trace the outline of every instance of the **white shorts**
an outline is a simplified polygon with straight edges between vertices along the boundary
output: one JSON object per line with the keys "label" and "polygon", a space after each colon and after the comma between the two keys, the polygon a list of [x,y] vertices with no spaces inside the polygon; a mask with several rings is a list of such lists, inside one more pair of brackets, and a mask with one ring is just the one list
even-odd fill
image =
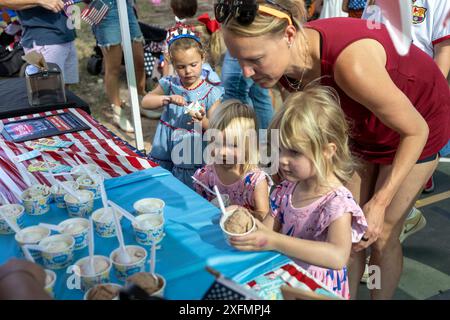
{"label": "white shorts", "polygon": [[33,48],[24,48],[25,53],[28,53],[29,51],[36,50],[43,54],[46,62],[55,63],[61,68],[64,78],[65,84],[75,84],[79,82],[79,77],[78,62],[77,53],[75,45],[75,41],[65,43],[52,45],[45,45],[41,46],[34,44]]}

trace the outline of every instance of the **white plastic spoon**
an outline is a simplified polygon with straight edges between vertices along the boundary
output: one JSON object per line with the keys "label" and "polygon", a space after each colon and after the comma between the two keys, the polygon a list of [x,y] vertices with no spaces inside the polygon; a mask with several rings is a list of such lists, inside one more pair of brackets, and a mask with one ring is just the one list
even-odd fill
{"label": "white plastic spoon", "polygon": [[114,202],[110,200],[108,200],[108,204],[112,207],[114,208],[118,211],[129,220],[133,223],[139,225],[140,222],[130,213],[126,210],[121,207]]}
{"label": "white plastic spoon", "polygon": [[223,200],[219,191],[216,185],[215,184],[214,189],[216,193],[219,204],[221,210],[223,215],[226,216],[227,214],[223,201]]}
{"label": "white plastic spoon", "polygon": [[191,177],[194,181],[194,182],[204,188],[204,189],[212,194],[217,196],[216,193],[203,183],[197,179],[193,176]]}
{"label": "white plastic spoon", "polygon": [[20,232],[21,230],[20,228],[15,222],[11,221],[7,215],[0,211],[0,215],[13,230],[16,233]]}
{"label": "white plastic spoon", "polygon": [[43,223],[39,223],[39,227],[40,226],[47,228],[51,230],[58,231],[56,232],[62,233],[64,229],[65,228],[59,227],[61,226],[51,224]]}
{"label": "white plastic spoon", "polygon": [[88,242],[89,256],[88,273],[89,275],[93,275],[95,274],[94,257],[94,233],[93,220],[91,215],[89,218],[89,225]]}

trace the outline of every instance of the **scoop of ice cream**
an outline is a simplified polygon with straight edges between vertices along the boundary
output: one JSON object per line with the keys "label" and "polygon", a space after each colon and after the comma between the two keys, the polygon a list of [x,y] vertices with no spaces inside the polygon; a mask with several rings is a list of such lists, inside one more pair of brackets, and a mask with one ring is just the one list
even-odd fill
{"label": "scoop of ice cream", "polygon": [[253,226],[253,222],[248,211],[243,208],[238,208],[232,213],[230,217],[228,217],[224,224],[225,230],[231,233],[238,234],[242,234],[248,232]]}
{"label": "scoop of ice cream", "polygon": [[49,190],[46,186],[42,185],[37,185],[30,188],[26,191],[25,190],[24,197],[23,195],[24,200],[32,200],[41,198],[48,195],[49,194]]}
{"label": "scoop of ice cream", "polygon": [[139,223],[137,227],[143,230],[148,230],[153,229],[158,226],[161,225],[162,219],[158,216],[149,216],[142,219],[140,219],[138,218]]}
{"label": "scoop of ice cream", "polygon": [[73,235],[81,233],[87,227],[82,223],[67,223],[69,224],[62,225],[63,231],[65,233]]}
{"label": "scoop of ice cream", "polygon": [[[82,203],[88,202],[90,200],[90,196],[88,192],[83,190],[79,191],[76,191],[76,193],[80,198]],[[71,203],[79,203],[79,200],[74,197],[71,195],[67,195],[67,201]]]}
{"label": "scoop of ice cream", "polygon": [[105,284],[101,284],[103,285],[98,285],[94,287],[90,290],[88,295],[87,298],[89,300],[112,300],[118,296],[120,288],[116,286]]}
{"label": "scoop of ice cream", "polygon": [[64,251],[69,248],[70,245],[65,241],[61,240],[56,240],[52,241],[49,241],[42,245],[47,252],[59,252]]}
{"label": "scoop of ice cream", "polygon": [[[98,257],[94,257],[94,271],[97,275],[97,273],[101,273],[108,269],[109,265],[109,263],[106,259]],[[86,259],[80,266],[80,270],[82,275],[89,275],[90,270],[89,259]]]}
{"label": "scoop of ice cream", "polygon": [[48,229],[41,227],[31,227],[29,228],[23,229],[22,231],[17,234],[17,240],[22,243],[30,244],[37,243],[48,235]]}
{"label": "scoop of ice cream", "polygon": [[[133,247],[127,247],[126,250],[129,255],[131,260],[130,263],[134,263],[139,261],[140,260],[145,257],[145,250]],[[121,258],[120,250],[119,249],[115,255],[114,254],[113,260],[119,263],[124,263]]]}
{"label": "scoop of ice cream", "polygon": [[155,200],[151,199],[143,199],[136,203],[135,208],[137,211],[142,212],[149,212],[154,211],[160,209],[162,205],[160,201]]}
{"label": "scoop of ice cream", "polygon": [[150,273],[142,272],[133,275],[127,278],[127,282],[132,283],[136,285],[142,289],[147,292],[147,294],[151,295],[157,291],[162,287],[162,282],[159,277],[157,278]]}

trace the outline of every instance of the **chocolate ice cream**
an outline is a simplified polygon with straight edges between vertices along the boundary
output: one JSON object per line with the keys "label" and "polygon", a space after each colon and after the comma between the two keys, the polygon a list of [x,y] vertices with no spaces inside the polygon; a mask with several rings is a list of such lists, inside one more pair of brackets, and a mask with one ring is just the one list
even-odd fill
{"label": "chocolate ice cream", "polygon": [[224,224],[225,230],[231,233],[236,234],[242,234],[250,231],[253,226],[253,221],[248,211],[244,208],[238,208],[232,213],[230,217],[228,217]]}

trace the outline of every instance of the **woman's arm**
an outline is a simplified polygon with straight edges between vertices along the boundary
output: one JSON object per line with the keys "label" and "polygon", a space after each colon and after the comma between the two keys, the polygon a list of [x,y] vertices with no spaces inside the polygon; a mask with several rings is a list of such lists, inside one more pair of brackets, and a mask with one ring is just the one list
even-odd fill
{"label": "woman's arm", "polygon": [[312,265],[334,269],[341,269],[347,265],[350,254],[352,242],[351,235],[351,214],[346,213],[331,223],[328,228],[327,242],[305,240],[282,234],[272,231],[258,221],[258,230],[247,236],[241,237],[232,237],[229,242],[239,250],[248,251],[274,250]]}
{"label": "woman's arm", "polygon": [[429,130],[427,123],[405,95],[393,82],[385,68],[386,60],[386,54],[381,44],[374,40],[365,39],[353,43],[342,52],[336,61],[334,74],[336,83],[347,95],[367,108],[384,124],[399,134],[400,142],[387,178],[364,207],[364,211],[368,220],[376,221],[371,227],[369,222],[369,230],[374,236],[365,244],[369,245],[376,240],[382,229],[385,210],[398,190],[401,184],[417,161],[427,141]]}

